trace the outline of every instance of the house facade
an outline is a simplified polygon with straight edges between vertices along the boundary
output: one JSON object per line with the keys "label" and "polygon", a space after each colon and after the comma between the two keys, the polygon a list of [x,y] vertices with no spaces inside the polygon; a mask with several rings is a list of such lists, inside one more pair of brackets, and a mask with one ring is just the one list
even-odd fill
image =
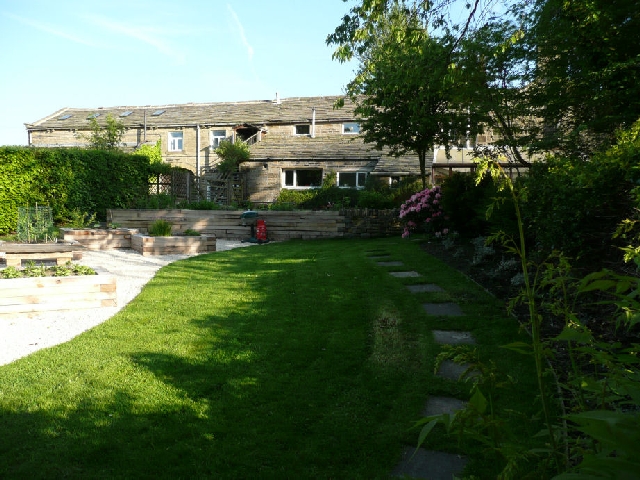
{"label": "house facade", "polygon": [[[330,172],[336,172],[338,186],[362,188],[370,175],[389,182],[405,177],[420,175],[417,155],[392,156],[363,142],[358,121],[354,113],[355,105],[347,99],[343,108],[333,108],[340,96],[278,98],[271,100],[235,102],[195,103],[156,106],[81,108],[64,108],[38,121],[25,125],[28,133],[28,145],[36,147],[83,147],[87,145],[91,119],[95,118],[100,126],[110,114],[127,128],[123,137],[125,151],[131,151],[143,144],[153,144],[160,141],[163,160],[171,165],[188,169],[203,179],[212,173],[220,160],[214,152],[221,141],[239,138],[250,144],[251,159],[240,166],[245,182],[246,199],[256,202],[272,202],[282,188],[303,189],[318,187]],[[451,162],[436,149],[427,161],[427,171],[433,171],[433,162]],[[472,163],[467,147],[454,152],[455,162]]]}

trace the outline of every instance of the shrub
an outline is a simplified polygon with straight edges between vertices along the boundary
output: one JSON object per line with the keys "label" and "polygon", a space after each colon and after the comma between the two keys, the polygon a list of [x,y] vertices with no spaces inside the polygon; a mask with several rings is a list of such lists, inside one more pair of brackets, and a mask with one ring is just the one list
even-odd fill
{"label": "shrub", "polygon": [[215,150],[215,152],[222,160],[217,166],[218,170],[224,173],[230,173],[235,171],[242,162],[249,160],[250,156],[249,148],[247,144],[237,138],[233,143],[229,141],[222,141]]}
{"label": "shrub", "polygon": [[404,224],[403,238],[409,236],[412,231],[422,231],[435,234],[437,236],[445,235],[450,231],[446,226],[446,220],[442,208],[441,200],[442,196],[440,187],[436,186],[430,189],[428,188],[411,196],[408,200],[401,205],[399,216]]}
{"label": "shrub", "polygon": [[202,235],[198,232],[192,229],[186,229],[183,233],[183,235],[188,236],[200,236]]}
{"label": "shrub", "polygon": [[172,226],[171,222],[162,219],[158,219],[151,224],[148,229],[148,234],[151,236],[171,236],[172,232]]}

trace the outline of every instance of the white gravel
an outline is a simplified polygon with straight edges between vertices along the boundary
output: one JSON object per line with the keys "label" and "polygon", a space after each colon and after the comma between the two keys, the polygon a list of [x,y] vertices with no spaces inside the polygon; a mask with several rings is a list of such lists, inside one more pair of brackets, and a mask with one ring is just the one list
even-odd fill
{"label": "white gravel", "polygon": [[[13,318],[0,319],[0,365],[5,365],[41,349],[51,347],[65,342],[103,322],[110,318],[140,293],[141,289],[155,274],[163,266],[175,261],[189,257],[191,255],[181,255],[143,256],[132,250],[120,250],[96,251],[84,250],[82,260],[75,262],[87,266],[104,268],[116,277],[117,306],[92,309],[56,311],[34,315],[17,315]],[[216,251],[222,251],[238,247],[247,247],[255,244],[217,239]]]}

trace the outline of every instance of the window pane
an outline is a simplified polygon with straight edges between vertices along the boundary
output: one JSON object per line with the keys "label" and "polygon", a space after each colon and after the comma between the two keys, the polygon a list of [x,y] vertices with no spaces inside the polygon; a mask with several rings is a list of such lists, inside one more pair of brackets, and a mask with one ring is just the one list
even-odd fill
{"label": "window pane", "polygon": [[360,133],[360,127],[359,123],[347,123],[343,124],[343,133],[346,134],[356,134]]}
{"label": "window pane", "polygon": [[310,126],[308,125],[296,125],[295,130],[296,135],[309,135],[310,133]]}
{"label": "window pane", "polygon": [[285,173],[285,186],[294,186],[294,171],[292,170],[287,170],[283,173]]}
{"label": "window pane", "polygon": [[181,151],[183,146],[183,132],[169,132],[169,151]]}
{"label": "window pane", "polygon": [[297,180],[297,187],[303,187],[320,186],[322,182],[322,170],[318,169],[318,170],[296,170]]}
{"label": "window pane", "polygon": [[342,187],[356,187],[356,173],[354,172],[340,172],[339,175],[339,186]]}
{"label": "window pane", "polygon": [[364,187],[366,183],[367,175],[365,172],[358,172],[358,177],[357,186],[360,187]]}

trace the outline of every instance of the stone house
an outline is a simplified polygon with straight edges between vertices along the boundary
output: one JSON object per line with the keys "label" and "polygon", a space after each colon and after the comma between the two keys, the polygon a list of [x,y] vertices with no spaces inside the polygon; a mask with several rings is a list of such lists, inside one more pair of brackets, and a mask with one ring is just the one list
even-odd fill
{"label": "stone house", "polygon": [[[241,165],[245,184],[244,193],[246,199],[256,202],[270,202],[276,198],[281,188],[304,189],[321,185],[323,178],[330,172],[336,172],[338,186],[362,188],[369,175],[391,182],[404,177],[420,175],[417,155],[394,157],[363,142],[353,104],[347,100],[341,109],[333,108],[339,96],[279,98],[273,100],[182,104],[157,106],[78,108],[64,108],[40,120],[26,125],[29,145],[37,147],[86,147],[91,117],[101,124],[109,114],[125,125],[126,129],[123,139],[125,150],[133,150],[144,143],[153,144],[160,140],[163,160],[174,166],[186,168],[202,179],[211,174],[219,160],[214,151],[222,140],[240,138],[250,145],[251,159]],[[438,148],[427,160],[427,170],[432,169],[434,159],[439,163],[471,163],[468,146],[455,151],[453,159],[446,159]]]}

